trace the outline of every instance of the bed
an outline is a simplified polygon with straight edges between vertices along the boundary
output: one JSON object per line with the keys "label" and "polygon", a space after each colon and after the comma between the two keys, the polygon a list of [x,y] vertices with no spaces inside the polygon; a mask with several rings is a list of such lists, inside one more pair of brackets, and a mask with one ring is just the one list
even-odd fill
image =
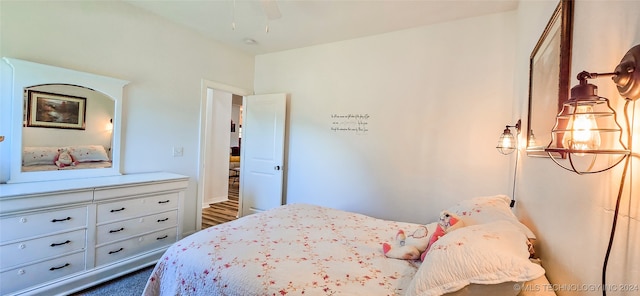
{"label": "bed", "polygon": [[[471,198],[448,209],[464,218],[465,226],[443,236],[433,244],[424,261],[387,258],[382,252],[381,243],[393,240],[399,229],[415,229],[418,224],[384,220],[349,212],[307,204],[291,204],[202,230],[177,242],[168,249],[157,263],[142,295],[517,295],[522,288],[533,283],[547,283],[541,266],[530,261],[530,240],[535,236],[510,213],[507,196]],[[428,223],[427,227],[432,234],[437,223]]]}

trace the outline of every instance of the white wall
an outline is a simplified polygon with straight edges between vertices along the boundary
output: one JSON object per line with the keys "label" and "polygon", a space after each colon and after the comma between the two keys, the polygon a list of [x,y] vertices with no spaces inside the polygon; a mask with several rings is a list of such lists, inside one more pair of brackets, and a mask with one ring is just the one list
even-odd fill
{"label": "white wall", "polygon": [[[617,192],[621,175],[622,165],[609,172],[588,176],[579,176],[562,169],[548,159],[532,158],[523,156],[518,174],[517,195],[519,199],[518,213],[539,236],[538,249],[545,265],[549,279],[555,284],[596,285],[601,282],[601,269],[609,237]],[[573,87],[577,83],[576,74],[583,70],[602,73],[612,71],[629,48],[640,43],[640,1],[582,1],[575,2],[571,83]],[[638,221],[640,206],[639,195],[640,175],[640,162],[635,156],[623,195],[616,236],[608,267],[608,284],[640,284],[640,229]],[[518,38],[514,112],[526,118],[528,102],[528,58],[558,1],[521,1],[518,11]],[[599,95],[609,98],[617,109],[619,123],[623,125],[623,102],[608,77],[590,81],[599,86]],[[600,295],[599,291],[559,291],[558,295]],[[638,152],[640,140],[640,122],[636,115],[634,152]],[[626,293],[610,292],[607,295],[637,295],[638,290]],[[636,104],[635,113],[639,115],[640,109]]]}
{"label": "white wall", "polygon": [[[253,83],[253,58],[206,39],[202,36],[127,4],[117,1],[2,1],[0,5],[0,25],[2,29],[0,55],[73,69],[131,81],[125,88],[123,106],[123,173],[132,173],[156,171],[167,171],[191,176],[191,181],[186,197],[185,232],[194,231],[196,226],[196,181],[199,141],[201,81],[204,79],[251,90]],[[184,147],[184,157],[173,157],[173,146]],[[3,96],[2,115],[5,119],[5,100]],[[3,170],[6,159],[6,153],[2,158]],[[4,147],[9,144],[6,140],[0,144]],[[6,127],[4,118],[1,123]]]}
{"label": "white wall", "polygon": [[205,185],[209,188],[205,188],[205,194],[203,198],[203,208],[210,203],[223,201],[227,200],[228,196],[229,164],[230,136],[230,126],[232,106],[232,94],[217,90],[207,89],[211,96],[209,104],[211,115],[211,122],[207,123],[209,131],[206,137],[212,141],[208,143],[208,150],[206,164],[206,180]]}
{"label": "white wall", "polygon": [[[358,39],[257,56],[256,60],[255,93],[290,93],[286,187],[288,203],[305,202],[359,212],[385,218],[422,222],[433,221],[440,210],[462,199],[479,195],[508,194],[512,157],[501,156],[494,148],[504,127],[517,121],[512,115],[514,58],[515,54],[515,11],[475,18]],[[341,115],[356,114],[369,115],[367,133],[334,132],[332,114]]]}

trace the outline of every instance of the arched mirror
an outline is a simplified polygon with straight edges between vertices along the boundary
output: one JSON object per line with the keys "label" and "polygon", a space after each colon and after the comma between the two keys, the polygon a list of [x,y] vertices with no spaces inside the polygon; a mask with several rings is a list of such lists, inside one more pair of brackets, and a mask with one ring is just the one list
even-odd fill
{"label": "arched mirror", "polygon": [[10,166],[9,183],[57,180],[120,175],[120,156],[122,89],[128,82],[123,80],[10,58],[2,58],[11,69],[12,85],[8,86],[10,90],[11,106],[11,133],[7,140],[10,141]]}

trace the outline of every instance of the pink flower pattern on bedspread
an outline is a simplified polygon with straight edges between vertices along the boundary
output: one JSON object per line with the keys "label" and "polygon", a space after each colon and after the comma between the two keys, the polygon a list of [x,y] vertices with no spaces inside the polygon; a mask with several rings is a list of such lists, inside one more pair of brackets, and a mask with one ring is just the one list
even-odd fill
{"label": "pink flower pattern on bedspread", "polygon": [[292,204],[268,211],[247,216],[237,220],[202,230],[177,242],[168,249],[156,265],[145,288],[144,295],[403,295],[405,288],[410,282],[419,265],[419,261],[389,259],[383,255],[380,242],[391,240],[398,229],[413,229],[417,224],[388,221],[357,214],[321,207],[302,204]]}

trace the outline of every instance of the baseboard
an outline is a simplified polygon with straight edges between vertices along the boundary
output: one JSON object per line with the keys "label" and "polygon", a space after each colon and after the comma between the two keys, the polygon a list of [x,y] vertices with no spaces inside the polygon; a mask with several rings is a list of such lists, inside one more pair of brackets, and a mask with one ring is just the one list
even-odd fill
{"label": "baseboard", "polygon": [[228,195],[224,196],[221,196],[215,197],[209,200],[205,201],[203,201],[202,208],[206,208],[209,207],[209,204],[214,203],[222,202],[227,201],[229,200]]}

